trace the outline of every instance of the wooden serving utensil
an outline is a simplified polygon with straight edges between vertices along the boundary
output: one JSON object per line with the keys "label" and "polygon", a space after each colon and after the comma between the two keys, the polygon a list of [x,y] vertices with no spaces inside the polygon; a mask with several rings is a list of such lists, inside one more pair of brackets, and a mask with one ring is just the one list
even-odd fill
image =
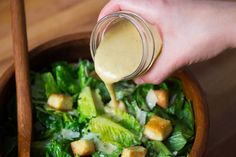
{"label": "wooden serving utensil", "polygon": [[30,157],[31,133],[32,135],[32,120],[31,97],[30,87],[29,70],[28,51],[27,40],[26,25],[24,5],[24,0],[10,0],[11,12],[12,27],[13,45],[14,58],[15,72],[16,85],[17,101],[17,109],[18,143],[18,157]]}

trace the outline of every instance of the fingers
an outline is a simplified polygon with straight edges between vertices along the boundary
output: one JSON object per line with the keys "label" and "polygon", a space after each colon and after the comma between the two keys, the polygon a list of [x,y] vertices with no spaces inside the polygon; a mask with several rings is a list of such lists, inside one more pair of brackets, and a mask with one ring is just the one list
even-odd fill
{"label": "fingers", "polygon": [[119,1],[110,1],[110,2],[105,5],[105,6],[101,11],[99,15],[98,20],[99,20],[105,16],[113,12],[120,11],[121,11]]}
{"label": "fingers", "polygon": [[169,66],[170,64],[163,65],[162,61],[160,60],[159,60],[155,62],[153,66],[147,73],[142,76],[135,79],[135,82],[138,84],[149,83],[158,84],[160,83],[171,74],[174,70],[173,68]]}
{"label": "fingers", "polygon": [[[151,23],[155,23],[155,21],[153,17],[155,17],[158,15],[157,12],[158,10],[155,8],[153,8],[155,5],[146,1],[140,0],[111,0],[110,2],[106,4],[104,8],[102,9],[98,18],[98,20],[99,20],[105,16],[114,12],[119,11],[130,11],[135,13],[141,16]],[[147,11],[147,8],[151,8],[149,9]]]}
{"label": "fingers", "polygon": [[[160,17],[164,16],[166,12],[165,12],[163,8],[164,4],[160,1],[152,1],[152,4],[148,1],[138,0],[112,0],[108,3],[107,3],[100,13],[98,20],[99,20],[105,16],[114,12],[121,11],[130,11],[135,13],[141,16],[145,19],[150,23],[155,25],[157,28],[162,22],[162,21]],[[165,78],[178,68],[181,67],[179,63],[176,59],[176,54],[172,53],[164,47],[163,48],[162,52],[150,70],[144,75],[136,79],[135,80],[136,83],[145,83],[143,82],[152,83],[158,83],[162,82]],[[161,28],[159,31],[162,32]]]}
{"label": "fingers", "polygon": [[163,49],[161,53],[148,72],[142,76],[139,77],[135,79],[136,84],[149,83],[159,84],[176,70],[182,66],[183,65],[181,61],[176,58],[176,54],[172,51],[167,52],[163,46]]}

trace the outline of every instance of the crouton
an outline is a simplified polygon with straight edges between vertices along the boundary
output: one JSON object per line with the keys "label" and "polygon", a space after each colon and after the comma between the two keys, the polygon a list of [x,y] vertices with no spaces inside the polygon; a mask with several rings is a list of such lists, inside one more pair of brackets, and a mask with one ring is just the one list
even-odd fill
{"label": "crouton", "polygon": [[159,89],[161,90],[156,90],[154,91],[157,98],[157,105],[163,108],[167,108],[169,103],[169,95],[167,90]]}
{"label": "crouton", "polygon": [[141,146],[132,146],[134,147],[125,148],[122,153],[121,157],[145,157],[146,153],[147,153],[147,149]]}
{"label": "crouton", "polygon": [[75,156],[77,155],[81,156],[85,156],[92,155],[95,151],[95,146],[93,142],[89,140],[87,140],[83,139],[85,140],[80,140],[72,142],[71,143],[71,147],[72,151]]}
{"label": "crouton", "polygon": [[165,138],[169,136],[172,131],[172,126],[170,121],[157,116],[152,116],[146,125],[145,124],[144,134],[146,137],[152,140],[156,140],[161,141],[165,139]]}
{"label": "crouton", "polygon": [[71,110],[73,105],[73,101],[71,96],[67,96],[62,94],[51,94],[49,97],[47,102],[49,106],[58,110],[66,111]]}

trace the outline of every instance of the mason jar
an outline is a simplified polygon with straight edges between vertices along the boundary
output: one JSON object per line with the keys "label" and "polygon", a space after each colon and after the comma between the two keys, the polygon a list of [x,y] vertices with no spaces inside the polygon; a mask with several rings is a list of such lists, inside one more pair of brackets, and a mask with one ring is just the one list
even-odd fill
{"label": "mason jar", "polygon": [[90,42],[90,49],[93,61],[98,47],[100,43],[103,39],[107,31],[115,24],[123,20],[126,20],[132,23],[135,28],[136,28],[140,36],[142,43],[142,49],[143,47],[141,61],[135,71],[124,77],[122,80],[129,80],[137,77],[144,74],[146,72],[147,72],[157,58],[161,51],[162,46],[162,42],[160,34],[158,30],[152,25],[145,20],[140,16],[134,13],[125,11],[118,11],[120,12],[115,12],[104,17],[98,21],[93,30],[91,35]]}

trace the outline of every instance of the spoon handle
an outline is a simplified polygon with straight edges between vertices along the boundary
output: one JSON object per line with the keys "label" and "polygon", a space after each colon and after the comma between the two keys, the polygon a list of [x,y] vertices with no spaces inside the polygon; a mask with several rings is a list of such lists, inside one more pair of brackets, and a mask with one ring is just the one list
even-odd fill
{"label": "spoon handle", "polygon": [[24,0],[10,0],[11,12],[12,25],[13,45],[14,58],[15,70],[16,85],[17,101],[17,109],[18,143],[18,157],[30,157],[31,133],[32,135],[32,117],[31,100],[30,83],[29,74],[28,51],[27,41],[26,24],[24,6]]}

